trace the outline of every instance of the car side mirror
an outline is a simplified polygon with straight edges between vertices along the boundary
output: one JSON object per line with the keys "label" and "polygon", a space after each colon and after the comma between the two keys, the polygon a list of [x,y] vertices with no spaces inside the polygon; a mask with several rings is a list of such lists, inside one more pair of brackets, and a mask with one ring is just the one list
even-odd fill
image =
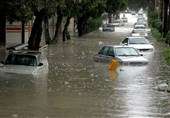
{"label": "car side mirror", "polygon": [[39,63],[39,65],[37,66],[42,66],[43,64],[44,63]]}

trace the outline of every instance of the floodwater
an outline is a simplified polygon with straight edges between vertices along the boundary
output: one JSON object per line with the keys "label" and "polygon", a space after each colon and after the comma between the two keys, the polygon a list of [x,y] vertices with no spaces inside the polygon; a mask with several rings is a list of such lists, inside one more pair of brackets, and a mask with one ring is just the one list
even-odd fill
{"label": "floodwater", "polygon": [[37,76],[14,74],[0,74],[0,118],[164,118],[170,118],[170,93],[164,91],[160,91],[155,88],[158,84],[169,80],[170,76],[170,68],[165,63],[161,54],[161,49],[164,45],[156,42],[153,40],[155,48],[155,52],[145,55],[149,60],[149,64],[144,66],[122,66],[115,72],[109,72],[107,63],[97,63],[93,61],[93,56],[97,53],[100,48],[100,44],[119,44],[122,39],[129,35],[131,28],[128,27],[116,28],[116,32],[103,32],[97,31],[89,34],[81,38],[74,37],[73,39],[67,42],[49,46],[46,51],[49,64],[49,73]]}

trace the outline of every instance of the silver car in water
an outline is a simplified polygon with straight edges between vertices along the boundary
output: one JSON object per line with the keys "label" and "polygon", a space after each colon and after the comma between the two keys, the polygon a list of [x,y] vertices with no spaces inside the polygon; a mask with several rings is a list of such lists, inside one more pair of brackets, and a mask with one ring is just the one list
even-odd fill
{"label": "silver car in water", "polygon": [[110,45],[106,45],[104,46],[103,46],[99,52],[99,53],[94,56],[94,60],[97,62],[111,62],[112,59],[116,59],[120,64],[127,65],[143,65],[148,64],[148,60],[145,58],[140,54],[139,54],[138,50],[132,47],[126,46],[120,46],[122,45],[116,46]]}
{"label": "silver car in water", "polygon": [[6,61],[1,62],[0,67],[0,72],[2,73],[6,72],[4,73],[10,73],[25,74],[29,74],[36,75],[44,73],[48,73],[48,63],[47,58],[40,53],[41,52],[35,51],[14,51],[8,54],[6,59],[4,60]]}

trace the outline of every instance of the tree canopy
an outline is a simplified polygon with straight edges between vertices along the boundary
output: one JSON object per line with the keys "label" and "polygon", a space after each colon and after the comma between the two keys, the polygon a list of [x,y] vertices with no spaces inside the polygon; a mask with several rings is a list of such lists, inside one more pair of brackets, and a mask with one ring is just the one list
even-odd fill
{"label": "tree canopy", "polygon": [[150,0],[137,0],[139,1],[135,0],[128,0],[128,7],[133,10],[138,10],[142,8],[145,9],[148,7],[149,1]]}
{"label": "tree canopy", "polygon": [[[41,27],[43,21],[49,17],[53,16],[57,16],[59,22],[56,26],[59,28],[58,24],[59,25],[61,25],[62,17],[68,18],[66,23],[65,25],[66,27],[65,32],[68,33],[67,30],[70,18],[73,17],[77,20],[79,36],[83,35],[87,32],[89,19],[95,19],[101,17],[101,13],[107,12],[111,14],[115,14],[120,11],[125,9],[127,5],[127,0],[11,0],[2,1],[2,0],[0,2],[0,8],[1,12],[5,10],[5,14],[9,20],[9,21],[13,22],[14,21],[26,21],[32,19],[34,15],[34,22],[33,27],[29,41],[30,43],[31,41],[30,45],[36,44],[33,40],[38,40],[36,47],[39,45],[39,41],[40,41],[42,28]],[[35,46],[29,46],[33,48]],[[34,28],[35,27],[36,30],[33,30]],[[41,32],[36,31],[38,30]],[[37,34],[36,33],[39,33],[39,35]]]}

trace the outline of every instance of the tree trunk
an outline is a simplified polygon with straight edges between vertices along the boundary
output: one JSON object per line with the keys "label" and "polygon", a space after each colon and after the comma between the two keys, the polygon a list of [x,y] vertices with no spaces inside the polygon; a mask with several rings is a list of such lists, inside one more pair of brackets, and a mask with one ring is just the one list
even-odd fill
{"label": "tree trunk", "polygon": [[164,11],[163,7],[164,9],[164,4],[162,0],[160,0],[160,19],[162,23],[161,24],[161,35],[163,35],[163,20],[164,15]]}
{"label": "tree trunk", "polygon": [[30,37],[28,43],[29,47],[28,45],[29,49],[34,50],[38,50],[40,46],[41,37],[42,33],[42,22],[45,16],[45,9],[42,9],[38,12],[37,12],[35,20],[33,24],[33,25]]}
{"label": "tree trunk", "polygon": [[22,22],[21,20],[22,33],[21,39],[21,43],[24,44],[25,42],[25,20],[23,20]]}
{"label": "tree trunk", "polygon": [[86,27],[87,23],[87,19],[84,15],[83,17],[79,17],[77,18],[77,22],[78,36],[80,37],[86,33],[87,33],[87,25]]}
{"label": "tree trunk", "polygon": [[56,42],[58,37],[59,31],[60,27],[61,29],[62,18],[63,20],[63,15],[62,14],[58,14],[56,26],[55,31],[55,36],[54,34],[53,40],[56,40]]}
{"label": "tree trunk", "polygon": [[50,34],[49,31],[49,23],[48,16],[45,16],[44,21],[45,35],[45,40],[46,44],[49,44],[51,40]]}
{"label": "tree trunk", "polygon": [[108,15],[108,23],[112,23],[112,14],[110,12]]}
{"label": "tree trunk", "polygon": [[6,43],[6,16],[4,14],[0,14],[0,46],[1,46],[5,47]]}
{"label": "tree trunk", "polygon": [[71,39],[70,36],[68,29],[68,25],[69,27],[71,17],[67,17],[66,24],[65,22],[63,33],[63,42],[67,40],[65,39],[70,40]]}
{"label": "tree trunk", "polygon": [[168,20],[168,6],[169,0],[164,0],[164,13],[163,26],[163,37],[165,38],[168,31],[168,22],[167,24]]}

